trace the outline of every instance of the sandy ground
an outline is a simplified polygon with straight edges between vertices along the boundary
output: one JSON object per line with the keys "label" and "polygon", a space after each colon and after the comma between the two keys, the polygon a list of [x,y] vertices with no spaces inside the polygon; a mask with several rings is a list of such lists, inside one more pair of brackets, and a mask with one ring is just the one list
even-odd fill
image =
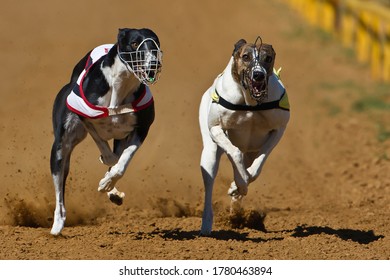
{"label": "sandy ground", "polygon": [[[390,259],[390,140],[389,110],[382,102],[389,102],[388,87],[372,82],[367,66],[357,64],[350,52],[343,49],[326,35],[309,27],[282,2],[261,0],[231,1],[164,1],[84,1],[28,1],[19,6],[9,0],[4,0],[0,12],[2,50],[0,54],[1,66],[0,150],[0,259],[386,259]],[[52,103],[58,91],[68,80],[74,65],[90,49],[101,44],[114,42],[119,27],[149,27],[159,35],[164,53],[163,73],[159,83],[152,88],[156,105],[156,120],[147,139],[131,163],[119,186],[126,194],[124,205],[118,207],[109,202],[105,195],[97,192],[98,182],[107,169],[98,161],[99,152],[89,136],[73,153],[66,194],[68,220],[62,236],[54,237],[49,234],[54,208],[54,193],[49,168],[49,156],[53,137],[51,123]],[[260,215],[257,220],[232,225],[227,217],[229,198],[226,194],[233,173],[225,156],[222,161],[214,196],[216,217],[213,236],[199,237],[203,199],[203,188],[199,166],[201,140],[198,125],[198,106],[202,94],[227,64],[235,42],[242,38],[252,41],[260,34],[265,42],[272,43],[277,53],[276,67],[283,66],[282,79],[287,88],[292,109],[291,121],[284,137],[268,160],[259,179],[251,185],[245,204],[246,209]]]}

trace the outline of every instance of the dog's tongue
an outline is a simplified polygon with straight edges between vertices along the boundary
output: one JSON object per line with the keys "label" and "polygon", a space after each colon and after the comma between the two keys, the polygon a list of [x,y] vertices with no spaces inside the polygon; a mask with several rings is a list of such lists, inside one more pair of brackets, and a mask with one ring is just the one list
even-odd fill
{"label": "dog's tongue", "polygon": [[252,86],[255,92],[255,94],[259,94],[264,91],[266,90],[266,83],[264,82],[254,82],[253,81]]}
{"label": "dog's tongue", "polygon": [[254,82],[256,81],[252,82],[252,92],[251,94],[253,98],[259,102],[265,98],[266,98],[267,94],[267,84],[264,82]]}

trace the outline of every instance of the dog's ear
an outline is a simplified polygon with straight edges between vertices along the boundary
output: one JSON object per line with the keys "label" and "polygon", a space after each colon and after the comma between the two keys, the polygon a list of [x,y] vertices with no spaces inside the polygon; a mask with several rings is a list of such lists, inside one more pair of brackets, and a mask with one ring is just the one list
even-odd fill
{"label": "dog's ear", "polygon": [[119,28],[118,32],[117,41],[119,45],[119,47],[122,51],[124,44],[125,46],[125,41],[126,33],[128,29],[126,28]]}
{"label": "dog's ear", "polygon": [[117,37],[119,48],[122,51],[132,51],[131,46],[134,50],[136,48],[131,45],[132,38],[133,36],[132,35],[136,34],[137,29],[125,28],[119,28]]}
{"label": "dog's ear", "polygon": [[247,43],[246,40],[242,39],[240,39],[234,46],[233,54],[231,55],[235,56],[234,55],[243,45]]}
{"label": "dog's ear", "polygon": [[260,51],[261,63],[262,65],[266,70],[269,77],[273,72],[274,64],[276,56],[276,53],[273,48],[272,45],[263,43],[261,46]]}
{"label": "dog's ear", "polygon": [[125,36],[127,28],[119,28],[118,31],[118,41],[122,40]]}

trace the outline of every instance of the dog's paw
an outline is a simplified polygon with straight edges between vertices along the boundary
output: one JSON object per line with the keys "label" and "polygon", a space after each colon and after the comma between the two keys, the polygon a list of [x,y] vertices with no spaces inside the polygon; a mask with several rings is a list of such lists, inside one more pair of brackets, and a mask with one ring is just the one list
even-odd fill
{"label": "dog's paw", "polygon": [[123,204],[123,198],[125,197],[125,193],[119,191],[114,187],[111,191],[107,193],[108,196],[111,202],[119,206]]}
{"label": "dog's paw", "polygon": [[199,232],[199,236],[202,237],[210,237],[211,235],[211,230],[202,230]]}
{"label": "dog's paw", "polygon": [[109,172],[107,172],[104,178],[100,180],[98,190],[100,192],[111,192],[109,191],[113,190],[115,182],[113,182],[113,177],[110,176]]}
{"label": "dog's paw", "polygon": [[56,236],[60,235],[64,227],[65,223],[65,218],[56,218],[55,216],[54,222],[51,229],[50,233],[55,236]]}
{"label": "dog's paw", "polygon": [[212,231],[212,221],[203,221],[202,224],[201,229],[199,233],[199,236],[204,236],[206,237],[211,235]]}
{"label": "dog's paw", "polygon": [[237,197],[244,196],[246,195],[248,191],[248,187],[247,186],[237,187],[236,183],[234,182],[232,182],[228,191],[228,195],[229,195],[233,198]]}
{"label": "dog's paw", "polygon": [[232,182],[229,189],[228,190],[228,195],[232,196],[233,197],[237,195],[238,195],[238,189],[235,183],[233,182]]}

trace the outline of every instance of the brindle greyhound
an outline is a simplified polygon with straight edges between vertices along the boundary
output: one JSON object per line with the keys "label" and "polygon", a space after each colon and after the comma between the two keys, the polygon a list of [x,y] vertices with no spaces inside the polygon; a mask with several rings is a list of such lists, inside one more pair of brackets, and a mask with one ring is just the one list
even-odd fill
{"label": "brindle greyhound", "polygon": [[205,199],[201,230],[201,235],[209,235],[212,230],[213,219],[212,198],[212,193],[214,181],[217,174],[221,154],[226,153],[233,167],[234,173],[234,180],[231,184],[228,193],[232,198],[231,212],[240,208],[242,198],[248,193],[248,185],[258,177],[268,156],[281,139],[290,117],[288,99],[283,85],[278,76],[273,70],[275,53],[271,45],[262,43],[259,36],[254,44],[248,43],[242,39],[235,44],[233,54],[225,70],[215,80],[213,84],[204,94],[201,101],[199,113],[199,118],[203,144],[203,149],[200,162],[205,189]]}

